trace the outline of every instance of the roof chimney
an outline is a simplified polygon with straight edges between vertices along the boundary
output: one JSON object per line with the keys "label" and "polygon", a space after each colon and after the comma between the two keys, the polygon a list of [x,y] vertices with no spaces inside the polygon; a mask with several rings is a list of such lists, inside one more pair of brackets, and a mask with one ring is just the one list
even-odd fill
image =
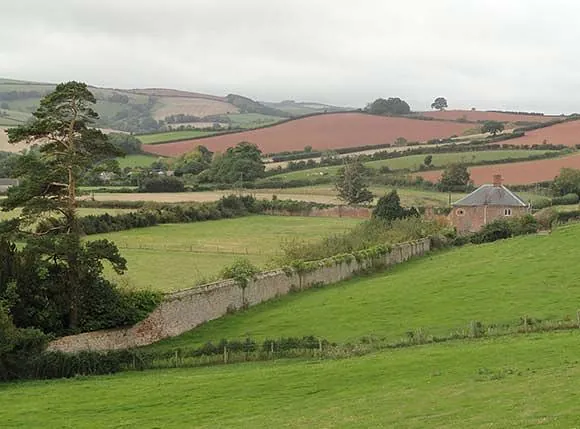
{"label": "roof chimney", "polygon": [[497,174],[493,175],[493,183],[494,187],[498,187],[502,186],[503,179],[501,174]]}

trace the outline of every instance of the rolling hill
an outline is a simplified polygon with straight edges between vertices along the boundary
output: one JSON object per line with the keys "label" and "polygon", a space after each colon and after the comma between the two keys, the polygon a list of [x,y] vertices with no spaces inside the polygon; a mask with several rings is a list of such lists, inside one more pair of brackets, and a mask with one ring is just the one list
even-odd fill
{"label": "rolling hill", "polygon": [[148,146],[144,149],[150,153],[168,156],[176,156],[189,151],[201,144],[213,151],[223,151],[242,141],[247,141],[255,144],[265,153],[274,153],[284,151],[302,150],[306,146],[310,146],[316,150],[325,150],[368,145],[391,144],[398,138],[402,137],[409,141],[424,141],[458,135],[472,128],[473,124],[464,124],[456,122],[436,121],[428,121],[410,118],[377,116],[361,113],[348,112],[316,115],[292,120],[264,128],[185,141]]}
{"label": "rolling hill", "polygon": [[[255,121],[247,115],[266,115],[270,122],[291,117],[290,113],[262,104],[243,96],[232,94],[222,97],[194,92],[160,88],[126,89],[102,88],[91,86],[90,88],[97,100],[96,109],[100,116],[99,126],[129,132],[153,132],[160,129],[159,121],[169,120],[171,128],[185,125],[206,127],[218,122],[224,128],[239,126],[240,121],[247,127],[263,125],[263,118],[259,117]],[[0,125],[13,126],[25,121],[38,106],[40,98],[55,89],[55,84],[22,81],[7,79],[0,79]],[[238,120],[237,115],[243,116]]]}

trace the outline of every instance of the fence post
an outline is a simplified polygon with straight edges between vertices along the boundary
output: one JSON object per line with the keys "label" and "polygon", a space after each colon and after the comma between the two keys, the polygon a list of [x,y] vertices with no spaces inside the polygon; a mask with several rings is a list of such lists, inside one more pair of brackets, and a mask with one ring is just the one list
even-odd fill
{"label": "fence post", "polygon": [[319,350],[321,354],[323,350],[322,340],[320,339],[318,340],[319,344]]}
{"label": "fence post", "polygon": [[228,346],[224,345],[224,353],[223,351],[224,364],[227,364],[228,357],[227,354],[227,347]]}
{"label": "fence post", "polygon": [[578,328],[580,328],[580,309],[578,310],[577,311],[577,320]]}

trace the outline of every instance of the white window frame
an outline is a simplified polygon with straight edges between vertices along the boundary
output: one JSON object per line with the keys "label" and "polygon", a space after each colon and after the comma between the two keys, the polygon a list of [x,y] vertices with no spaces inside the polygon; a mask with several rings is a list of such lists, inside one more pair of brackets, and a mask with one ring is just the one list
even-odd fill
{"label": "white window frame", "polygon": [[504,211],[504,216],[508,217],[512,216],[513,212],[512,214],[512,209],[510,208],[505,208]]}

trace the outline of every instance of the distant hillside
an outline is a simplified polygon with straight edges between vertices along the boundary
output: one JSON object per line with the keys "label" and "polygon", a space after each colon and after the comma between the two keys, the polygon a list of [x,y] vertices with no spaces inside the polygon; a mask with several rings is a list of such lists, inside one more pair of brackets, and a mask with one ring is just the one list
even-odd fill
{"label": "distant hillside", "polygon": [[324,150],[349,147],[358,147],[366,145],[393,144],[397,138],[402,137],[409,141],[423,141],[459,135],[473,127],[473,124],[456,122],[423,120],[409,118],[377,116],[363,113],[348,112],[345,113],[320,114],[288,121],[263,128],[234,133],[225,134],[193,140],[153,145],[147,145],[144,149],[148,152],[165,156],[176,156],[191,150],[196,146],[203,145],[213,151],[222,151],[242,141],[246,141],[256,144],[265,153],[274,153],[284,151],[302,150],[306,146],[310,146],[315,150]]}
{"label": "distant hillside", "polygon": [[[216,126],[223,129],[241,127],[248,128],[263,125],[265,119],[259,115],[267,115],[270,122],[287,118],[292,116],[284,111],[269,107],[243,96],[230,94],[226,97],[163,88],[127,89],[102,88],[91,86],[92,91],[97,99],[96,109],[100,116],[99,126],[134,133],[149,133],[184,127],[202,128]],[[22,81],[9,79],[0,79],[0,126],[13,126],[26,121],[38,106],[40,99],[55,88],[55,84]],[[247,114],[257,114],[255,119]]]}
{"label": "distant hillside", "polygon": [[436,111],[416,112],[411,116],[419,116],[428,117],[441,120],[450,120],[470,122],[482,122],[491,120],[509,123],[516,125],[538,123],[543,123],[563,118],[563,116],[545,115],[541,113],[519,112],[487,111],[469,110],[446,110],[442,111]]}
{"label": "distant hillside", "polygon": [[287,113],[293,116],[299,116],[318,113],[327,113],[354,110],[353,108],[328,105],[314,102],[298,102],[291,100],[287,100],[280,102],[260,102],[264,105]]}

